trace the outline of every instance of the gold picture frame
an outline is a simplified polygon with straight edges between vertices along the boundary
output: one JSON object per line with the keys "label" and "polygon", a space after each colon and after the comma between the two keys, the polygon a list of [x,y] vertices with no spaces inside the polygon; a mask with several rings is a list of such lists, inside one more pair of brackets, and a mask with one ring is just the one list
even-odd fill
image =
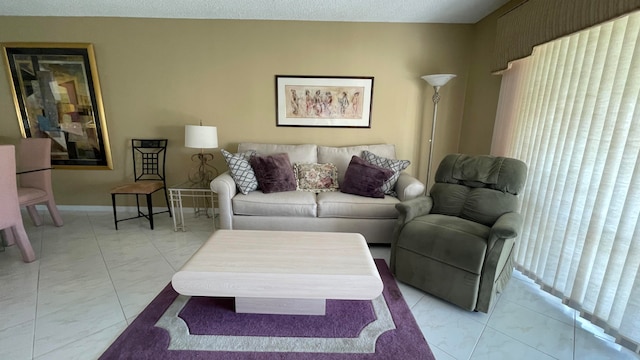
{"label": "gold picture frame", "polygon": [[69,169],[113,169],[113,166],[101,93],[93,45],[89,43],[1,43],[4,58],[22,137],[47,137],[52,139],[51,163],[54,168]]}

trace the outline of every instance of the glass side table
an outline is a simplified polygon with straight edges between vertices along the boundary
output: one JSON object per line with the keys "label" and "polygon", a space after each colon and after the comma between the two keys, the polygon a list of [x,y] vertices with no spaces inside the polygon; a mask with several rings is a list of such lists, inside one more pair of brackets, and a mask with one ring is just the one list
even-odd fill
{"label": "glass side table", "polygon": [[217,199],[217,194],[210,189],[209,184],[195,183],[188,181],[169,187],[169,194],[174,226],[174,231],[181,230],[186,231],[185,221],[183,207],[183,198],[191,198],[194,214],[196,217],[204,215],[212,219],[213,227],[215,231],[215,211]]}

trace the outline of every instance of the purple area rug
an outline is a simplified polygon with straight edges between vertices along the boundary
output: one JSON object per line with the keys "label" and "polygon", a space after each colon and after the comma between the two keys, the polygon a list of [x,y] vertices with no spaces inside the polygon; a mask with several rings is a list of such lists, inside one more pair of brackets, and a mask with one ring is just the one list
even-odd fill
{"label": "purple area rug", "polygon": [[169,284],[143,311],[99,359],[222,359],[226,360],[249,359],[263,360],[280,359],[286,360],[317,359],[321,360],[354,359],[435,359],[414,318],[402,296],[384,260],[376,259],[375,262],[384,284],[383,294],[379,298],[369,301],[326,300],[326,316],[239,314],[234,313],[234,299],[228,298],[188,297],[177,294]]}

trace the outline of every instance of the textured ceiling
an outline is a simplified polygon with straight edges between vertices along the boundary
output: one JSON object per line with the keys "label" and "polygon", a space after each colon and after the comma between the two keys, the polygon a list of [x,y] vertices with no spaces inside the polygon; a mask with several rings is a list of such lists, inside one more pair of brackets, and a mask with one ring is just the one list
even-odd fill
{"label": "textured ceiling", "polygon": [[370,22],[452,23],[475,23],[509,1],[507,0],[0,0],[0,15],[35,16],[82,16],[211,19],[249,19]]}

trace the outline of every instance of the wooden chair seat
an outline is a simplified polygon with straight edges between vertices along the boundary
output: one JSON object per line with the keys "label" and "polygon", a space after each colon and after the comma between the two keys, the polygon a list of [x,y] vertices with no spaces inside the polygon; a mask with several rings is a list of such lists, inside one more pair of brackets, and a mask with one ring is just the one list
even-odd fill
{"label": "wooden chair seat", "polygon": [[139,194],[144,195],[151,194],[165,187],[162,181],[139,181],[139,182],[127,184],[116,187],[111,190],[111,194]]}

